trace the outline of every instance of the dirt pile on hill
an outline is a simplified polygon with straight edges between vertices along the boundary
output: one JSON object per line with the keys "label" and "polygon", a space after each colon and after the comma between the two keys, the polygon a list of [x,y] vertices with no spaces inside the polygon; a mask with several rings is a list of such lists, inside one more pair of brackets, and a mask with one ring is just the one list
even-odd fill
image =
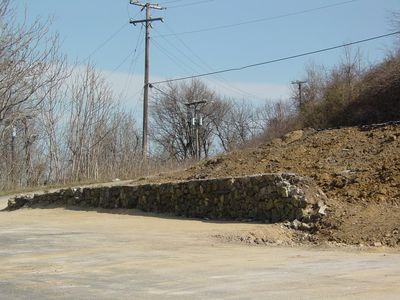
{"label": "dirt pile on hill", "polygon": [[262,145],[258,148],[234,152],[207,160],[184,171],[161,175],[145,180],[152,182],[161,182],[175,180],[247,175],[261,173],[288,172],[312,178],[327,195],[329,208],[328,215],[317,226],[316,238],[320,241],[329,241],[357,245],[379,245],[400,246],[400,123],[362,127],[356,127],[318,131],[312,129],[292,132],[284,137]]}

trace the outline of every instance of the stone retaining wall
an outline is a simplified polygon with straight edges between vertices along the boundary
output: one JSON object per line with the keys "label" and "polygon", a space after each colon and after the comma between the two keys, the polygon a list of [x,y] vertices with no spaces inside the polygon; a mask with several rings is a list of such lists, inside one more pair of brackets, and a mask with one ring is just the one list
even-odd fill
{"label": "stone retaining wall", "polygon": [[163,213],[169,213],[179,216],[202,218],[236,220],[251,219],[269,222],[275,222],[287,220],[303,219],[315,216],[323,205],[324,196],[322,192],[304,179],[291,174],[263,174],[251,176],[231,178],[210,179],[158,184],[150,184],[134,186],[123,186],[67,189],[52,193],[29,196],[20,196],[10,200],[8,210],[17,209],[21,207],[44,207],[51,206],[99,208],[114,209],[118,208],[129,209],[139,209],[146,212]]}

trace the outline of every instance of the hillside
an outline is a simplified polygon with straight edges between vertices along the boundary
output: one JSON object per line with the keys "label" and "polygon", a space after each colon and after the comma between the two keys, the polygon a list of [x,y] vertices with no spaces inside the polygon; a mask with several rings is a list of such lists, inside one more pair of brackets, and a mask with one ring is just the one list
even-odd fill
{"label": "hillside", "polygon": [[207,160],[186,170],[168,174],[162,174],[145,180],[151,182],[162,182],[176,180],[246,175],[259,173],[280,172],[291,172],[314,179],[328,197],[329,213],[317,226],[315,234],[318,240],[357,245],[379,245],[400,246],[400,123],[387,124],[316,131],[311,129],[292,132],[280,139],[276,139],[257,148],[234,152]]}

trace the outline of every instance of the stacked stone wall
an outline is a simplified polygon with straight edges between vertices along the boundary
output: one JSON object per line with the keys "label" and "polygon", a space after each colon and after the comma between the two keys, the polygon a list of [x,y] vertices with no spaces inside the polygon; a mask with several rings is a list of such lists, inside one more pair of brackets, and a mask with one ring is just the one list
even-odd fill
{"label": "stacked stone wall", "polygon": [[289,174],[263,174],[251,176],[187,181],[158,184],[149,184],[134,186],[121,186],[67,189],[52,193],[38,195],[17,197],[9,201],[9,210],[16,209],[23,206],[32,208],[52,206],[81,207],[112,209],[139,209],[146,212],[173,214],[177,216],[200,218],[235,220],[250,219],[271,222],[275,222],[287,220],[303,219],[316,214],[322,205],[323,195],[319,190],[311,188],[309,183],[305,183],[302,178]]}

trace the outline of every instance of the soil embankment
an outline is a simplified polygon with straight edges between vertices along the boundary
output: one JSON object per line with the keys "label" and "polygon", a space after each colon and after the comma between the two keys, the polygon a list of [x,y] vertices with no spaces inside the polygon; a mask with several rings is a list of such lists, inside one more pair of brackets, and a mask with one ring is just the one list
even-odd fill
{"label": "soil embankment", "polygon": [[[311,130],[295,131],[283,137],[262,145],[256,149],[248,149],[234,152],[207,160],[184,171],[156,176],[145,179],[146,182],[163,182],[176,180],[208,178],[231,176],[240,176],[261,173],[289,172],[312,178],[328,197],[329,214],[318,224],[316,236],[319,241],[326,241],[356,245],[376,246],[377,245],[400,246],[400,123],[359,127],[354,127],[319,131]],[[143,180],[133,182],[133,184],[143,183]]]}
{"label": "soil embankment", "polygon": [[[316,184],[327,196],[326,203],[328,207],[326,216],[309,228],[300,223],[285,224],[289,231],[296,230],[297,234],[290,233],[294,242],[328,243],[364,246],[387,246],[396,247],[400,245],[400,123],[393,123],[358,128],[353,127],[320,131],[310,129],[292,132],[284,137],[262,145],[255,149],[248,149],[234,152],[204,161],[186,170],[139,179],[125,184],[134,185],[202,179],[242,176],[266,173],[292,173],[304,177],[312,178]],[[269,243],[268,234],[262,231],[247,233],[249,234],[219,236],[219,238],[231,241],[241,241],[258,244]]]}

